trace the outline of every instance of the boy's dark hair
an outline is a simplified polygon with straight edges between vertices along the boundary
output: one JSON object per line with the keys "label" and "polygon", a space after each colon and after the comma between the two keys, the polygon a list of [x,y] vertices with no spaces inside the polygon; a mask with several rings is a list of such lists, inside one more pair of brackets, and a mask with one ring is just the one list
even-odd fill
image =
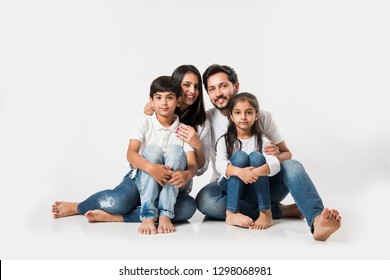
{"label": "boy's dark hair", "polygon": [[225,65],[213,64],[207,68],[203,74],[203,81],[206,91],[208,91],[208,78],[213,75],[221,72],[227,74],[228,76],[229,81],[234,85],[237,81],[238,83],[238,78],[236,73],[234,69],[230,67]]}
{"label": "boy's dark hair", "polygon": [[174,70],[172,77],[180,83],[180,85],[183,80],[185,75],[190,72],[196,75],[199,81],[199,95],[195,102],[191,105],[190,105],[188,109],[183,112],[180,111],[180,108],[177,108],[175,112],[180,118],[180,122],[192,126],[196,130],[198,125],[203,125],[206,120],[206,115],[203,96],[202,83],[202,79],[201,75],[199,71],[195,66],[191,65],[181,65]]}
{"label": "boy's dark hair", "polygon": [[157,78],[151,83],[150,90],[150,98],[154,99],[153,98],[154,94],[158,92],[171,92],[175,94],[176,98],[177,98],[181,97],[182,93],[181,87],[179,83],[173,78],[169,76],[161,76]]}

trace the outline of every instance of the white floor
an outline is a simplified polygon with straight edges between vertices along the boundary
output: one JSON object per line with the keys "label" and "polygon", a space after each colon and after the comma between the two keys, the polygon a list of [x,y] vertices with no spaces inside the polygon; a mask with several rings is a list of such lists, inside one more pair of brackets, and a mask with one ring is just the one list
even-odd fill
{"label": "white floor", "polygon": [[[1,259],[154,259],[265,259],[271,260],[294,259],[390,259],[389,224],[386,218],[388,198],[390,194],[389,180],[381,182],[372,182],[358,189],[367,191],[353,192],[354,184],[344,185],[339,179],[339,184],[332,187],[340,187],[339,192],[332,188],[332,193],[327,193],[325,189],[319,189],[326,205],[338,208],[343,216],[342,228],[326,242],[314,241],[304,220],[275,220],[275,225],[264,231],[254,231],[225,225],[225,222],[203,221],[203,215],[198,211],[188,223],[177,225],[177,232],[173,234],[146,236],[137,234],[138,224],[112,223],[88,223],[84,216],[76,216],[55,220],[51,218],[50,209],[52,201],[60,198],[54,194],[27,204],[29,200],[23,197],[15,216],[3,212],[1,247]],[[291,202],[291,198],[287,197],[286,203]]]}

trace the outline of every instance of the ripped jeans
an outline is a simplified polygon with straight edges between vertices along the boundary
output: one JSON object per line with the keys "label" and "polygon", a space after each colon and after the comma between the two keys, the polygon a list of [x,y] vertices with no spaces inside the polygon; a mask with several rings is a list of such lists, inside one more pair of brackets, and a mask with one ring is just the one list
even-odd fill
{"label": "ripped jeans", "polygon": [[[122,215],[125,222],[140,222],[145,213],[156,213],[154,209],[158,206],[157,202],[150,208],[150,204],[145,208],[140,207],[141,201],[139,187],[141,181],[142,173],[148,174],[138,170],[135,177],[131,179],[131,172],[128,172],[124,177],[121,183],[113,189],[103,190],[92,195],[85,200],[79,203],[78,208],[79,214],[84,214],[88,211],[98,209],[114,215]],[[192,217],[196,210],[196,202],[190,195],[186,193],[186,186],[190,186],[192,182],[190,180],[187,185],[179,189],[180,190],[176,198],[176,203],[173,203],[174,209],[171,208],[167,211],[175,213],[172,222],[181,222],[186,221]],[[165,165],[171,165],[174,170],[179,161],[180,155],[176,154],[173,163],[166,162]],[[161,190],[163,189],[158,184],[156,189],[154,185],[152,192],[154,196],[157,190],[157,193],[156,199]],[[142,155],[144,156],[153,148],[147,147]],[[167,205],[161,205],[163,212]],[[147,212],[147,209],[152,209],[152,212]],[[155,154],[154,150],[151,154]],[[160,199],[162,197],[160,192]],[[184,158],[185,154],[183,150]]]}

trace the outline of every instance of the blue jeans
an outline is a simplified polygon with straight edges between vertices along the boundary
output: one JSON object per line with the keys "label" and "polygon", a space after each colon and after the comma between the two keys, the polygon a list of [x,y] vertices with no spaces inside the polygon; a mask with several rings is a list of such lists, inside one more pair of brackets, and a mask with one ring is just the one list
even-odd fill
{"label": "blue jeans", "polygon": [[[281,218],[281,211],[278,204],[290,193],[302,214],[313,232],[313,222],[315,217],[321,214],[324,207],[321,199],[313,183],[301,163],[295,160],[287,160],[282,163],[280,172],[273,177],[269,177],[270,183],[271,205],[272,215],[275,220]],[[226,208],[226,191],[216,182],[211,182],[200,190],[196,198],[199,211],[211,218],[225,220],[226,216],[225,210]],[[259,216],[257,205],[244,200],[239,200],[240,212],[255,219]]]}
{"label": "blue jeans", "polygon": [[[138,169],[136,176],[136,182],[141,200],[141,208],[140,217],[141,221],[146,218],[152,218],[156,220],[158,216],[166,216],[173,220],[174,214],[174,206],[176,202],[176,198],[179,192],[179,189],[172,185],[166,184],[162,188],[150,174]],[[146,148],[143,153],[143,157],[148,161],[155,164],[160,164],[170,166],[172,171],[185,170],[187,166],[186,154],[180,145],[170,145],[164,153],[161,147],[153,145]],[[155,205],[158,197],[158,203],[157,208]]]}
{"label": "blue jeans", "polygon": [[[218,183],[223,187],[227,194],[226,209],[232,212],[240,212],[239,200],[242,199],[257,204],[259,210],[267,210],[271,208],[270,188],[268,176],[260,176],[256,182],[250,184],[246,184],[238,177],[232,176],[228,179],[224,178]],[[233,166],[243,168],[251,166],[255,167],[259,167],[266,163],[265,157],[258,151],[251,152],[249,155],[242,151],[237,151],[231,156],[230,161]]]}
{"label": "blue jeans", "polygon": [[[92,195],[85,200],[79,203],[78,208],[79,214],[84,214],[88,211],[98,209],[114,215],[122,215],[125,222],[140,222],[140,215],[141,211],[140,202],[140,193],[137,186],[137,176],[134,178],[130,178],[131,172],[128,172],[124,177],[121,183],[113,189],[109,189],[98,192]],[[174,222],[182,222],[186,221],[192,217],[196,210],[196,201],[187,193],[185,193],[185,187],[182,187],[176,199],[176,203],[174,206],[175,217],[171,220]],[[190,181],[187,185],[191,183]]]}

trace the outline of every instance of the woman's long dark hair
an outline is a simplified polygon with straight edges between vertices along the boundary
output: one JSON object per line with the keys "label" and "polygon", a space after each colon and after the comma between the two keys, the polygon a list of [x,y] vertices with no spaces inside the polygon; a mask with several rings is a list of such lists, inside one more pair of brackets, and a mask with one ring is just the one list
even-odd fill
{"label": "woman's long dark hair", "polygon": [[189,108],[183,112],[180,111],[180,108],[177,108],[175,112],[179,117],[181,122],[187,125],[191,126],[196,130],[197,125],[203,125],[206,120],[206,115],[203,96],[202,83],[202,78],[200,73],[196,67],[192,65],[182,65],[177,67],[172,74],[172,77],[176,80],[181,84],[184,77],[188,72],[194,73],[198,77],[199,83],[199,94],[197,98],[193,104],[189,106]]}
{"label": "woman's long dark hair", "polygon": [[[255,109],[256,113],[259,113],[259,103],[255,95],[250,93],[244,92],[236,95],[229,101],[229,124],[228,128],[227,133],[222,136],[225,140],[228,157],[229,158],[231,157],[234,151],[235,145],[237,145],[238,150],[241,150],[242,144],[240,140],[238,139],[237,134],[236,126],[232,120],[231,117],[235,104],[240,101],[248,101],[251,105]],[[262,150],[262,136],[263,134],[261,130],[257,119],[253,125],[251,129],[251,133],[256,137],[258,150],[261,152]]]}

